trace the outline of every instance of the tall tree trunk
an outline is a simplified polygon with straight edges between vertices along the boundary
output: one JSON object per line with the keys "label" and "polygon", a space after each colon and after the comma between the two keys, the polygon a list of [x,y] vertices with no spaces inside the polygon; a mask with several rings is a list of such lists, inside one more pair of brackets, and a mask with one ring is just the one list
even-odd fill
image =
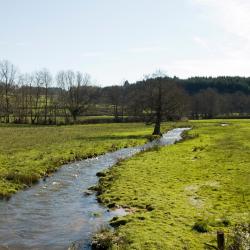
{"label": "tall tree trunk", "polygon": [[44,119],[44,123],[47,124],[47,120],[48,110],[48,88],[46,84],[45,89],[45,112]]}
{"label": "tall tree trunk", "polygon": [[154,128],[153,135],[161,135],[161,121],[162,119],[161,114],[161,110],[160,112],[158,111],[157,110],[156,117],[155,126]]}
{"label": "tall tree trunk", "polygon": [[117,122],[119,120],[118,117],[118,106],[116,103],[114,106],[114,120]]}
{"label": "tall tree trunk", "polygon": [[156,115],[155,125],[153,133],[153,135],[161,135],[161,130],[162,114],[162,87],[161,82],[159,82],[158,91],[158,95]]}
{"label": "tall tree trunk", "polygon": [[9,108],[9,103],[8,88],[8,84],[6,79],[5,88],[5,95],[6,109],[6,115],[5,122],[8,123],[9,123],[10,119]]}

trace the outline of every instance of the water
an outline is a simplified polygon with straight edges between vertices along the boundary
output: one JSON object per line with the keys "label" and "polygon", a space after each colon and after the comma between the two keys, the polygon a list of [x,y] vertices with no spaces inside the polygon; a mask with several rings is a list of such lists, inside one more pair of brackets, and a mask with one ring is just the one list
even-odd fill
{"label": "water", "polygon": [[165,134],[159,139],[141,146],[123,149],[94,158],[85,160],[62,166],[58,172],[44,182],[42,181],[28,190],[20,192],[15,195],[8,201],[0,201],[0,249],[27,250],[60,249],[67,249],[72,242],[81,242],[81,249],[90,249],[90,240],[93,233],[97,231],[100,226],[106,224],[113,217],[115,212],[110,212],[96,201],[95,195],[85,196],[84,191],[98,182],[97,173],[117,163],[118,160],[128,158],[139,152],[156,146],[160,146],[172,144],[181,139],[181,133],[188,128],[180,128],[172,130]]}

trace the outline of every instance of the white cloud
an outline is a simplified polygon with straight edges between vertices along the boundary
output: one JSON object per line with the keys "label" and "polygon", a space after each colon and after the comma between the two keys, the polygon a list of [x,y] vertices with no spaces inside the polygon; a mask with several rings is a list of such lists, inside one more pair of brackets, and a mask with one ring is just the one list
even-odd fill
{"label": "white cloud", "polygon": [[167,51],[167,48],[155,46],[150,46],[148,47],[137,47],[128,49],[128,52],[133,53],[143,53],[154,52],[158,52]]}
{"label": "white cloud", "polygon": [[86,52],[82,54],[82,57],[99,57],[104,55],[104,53],[102,52]]}
{"label": "white cloud", "polygon": [[197,36],[193,37],[194,42],[201,47],[204,48],[208,49],[209,48],[208,41],[201,37]]}
{"label": "white cloud", "polygon": [[176,75],[180,77],[185,78],[193,76],[221,76],[225,75],[234,76],[245,76],[249,75],[249,60],[222,59],[212,60],[189,60],[180,60],[172,62],[162,68],[168,69],[168,70],[172,75]]}
{"label": "white cloud", "polygon": [[209,76],[228,75],[239,75],[243,76],[249,75],[250,59],[250,0],[190,0],[198,6],[202,16],[209,20],[210,24],[219,27],[221,31],[221,36],[211,37],[210,33],[206,34],[207,41],[203,38],[198,36],[193,38],[196,43],[205,48],[210,48],[210,51],[213,56],[212,58],[201,58],[197,60],[188,59],[174,62],[172,65],[169,65],[170,71],[183,77],[194,75],[205,75]]}
{"label": "white cloud", "polygon": [[195,3],[205,7],[204,11],[209,11],[211,15],[210,15],[220,26],[228,32],[237,36],[243,39],[250,41],[250,1],[248,0],[193,0]]}
{"label": "white cloud", "polygon": [[118,51],[113,51],[108,54],[103,53],[105,52],[103,52],[95,51],[85,52],[80,55],[83,57],[100,57],[106,55],[106,56],[108,55],[109,60],[110,59],[112,58],[112,54],[116,54],[118,53],[120,54],[133,53],[137,54],[150,53],[160,52],[167,51],[167,48],[163,47],[153,46],[145,47],[141,46],[143,47],[134,47]]}

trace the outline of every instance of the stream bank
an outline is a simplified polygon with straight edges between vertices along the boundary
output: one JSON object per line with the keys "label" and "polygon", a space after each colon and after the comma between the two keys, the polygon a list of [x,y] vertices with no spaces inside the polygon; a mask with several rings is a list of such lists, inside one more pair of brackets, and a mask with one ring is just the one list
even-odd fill
{"label": "stream bank", "polygon": [[95,195],[84,195],[84,193],[89,187],[97,184],[98,180],[96,174],[114,165],[122,159],[126,159],[142,151],[158,146],[162,146],[172,144],[181,139],[181,135],[188,128],[174,129],[165,134],[159,139],[148,143],[144,145],[130,148],[126,148],[91,159],[87,159],[82,161],[65,165],[56,173],[47,179],[45,183],[41,181],[38,185],[17,194],[8,201],[0,201],[0,249],[13,249],[17,250],[28,249],[35,249],[39,250],[46,249],[67,249],[72,242],[76,242],[78,249],[90,249],[91,237],[101,227],[108,224],[108,221],[116,215],[115,212],[109,212],[107,209],[97,202]]}

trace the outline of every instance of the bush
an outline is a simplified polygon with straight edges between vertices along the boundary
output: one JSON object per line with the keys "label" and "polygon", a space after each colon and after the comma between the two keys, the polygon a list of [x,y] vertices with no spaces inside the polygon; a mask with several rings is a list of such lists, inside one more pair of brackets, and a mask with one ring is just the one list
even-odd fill
{"label": "bush", "polygon": [[126,250],[131,243],[132,242],[129,242],[127,238],[122,235],[119,235],[117,232],[113,231],[108,227],[104,227],[99,230],[92,239],[91,248],[93,250],[109,250],[113,249]]}
{"label": "bush", "polygon": [[107,250],[112,248],[113,237],[113,233],[107,228],[102,228],[104,229],[100,229],[98,233],[93,237],[92,241],[91,246],[93,250]]}
{"label": "bush", "polygon": [[201,233],[205,233],[209,231],[207,222],[203,220],[200,220],[196,222],[192,228],[194,230]]}
{"label": "bush", "polygon": [[250,224],[248,223],[243,223],[235,226],[232,232],[229,236],[227,241],[227,245],[226,249],[229,250],[249,250],[250,248]]}

